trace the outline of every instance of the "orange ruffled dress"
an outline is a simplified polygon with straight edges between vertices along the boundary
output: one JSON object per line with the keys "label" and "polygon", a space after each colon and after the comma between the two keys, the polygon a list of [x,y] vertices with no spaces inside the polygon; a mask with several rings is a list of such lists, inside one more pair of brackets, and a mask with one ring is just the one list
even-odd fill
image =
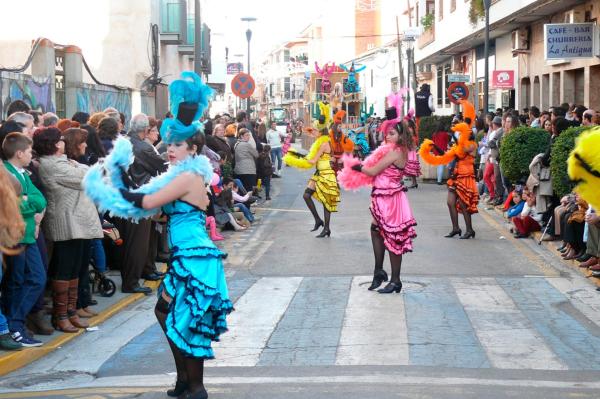
{"label": "orange ruffled dress", "polygon": [[[448,179],[447,183],[450,188],[455,190],[459,198],[466,206],[467,211],[471,214],[479,212],[477,207],[479,198],[474,169],[474,165],[475,159],[472,155],[468,154],[462,158],[459,158],[453,172],[452,176]],[[460,213],[462,209],[457,201],[456,207]]]}

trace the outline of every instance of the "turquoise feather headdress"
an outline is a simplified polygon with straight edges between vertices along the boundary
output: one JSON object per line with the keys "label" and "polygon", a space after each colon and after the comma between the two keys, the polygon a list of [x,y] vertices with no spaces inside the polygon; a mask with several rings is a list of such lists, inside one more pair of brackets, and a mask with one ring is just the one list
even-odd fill
{"label": "turquoise feather headdress", "polygon": [[[201,79],[195,72],[189,71],[185,71],[181,73],[181,78],[172,82],[169,86],[170,108],[173,118],[164,120],[160,132],[162,138],[166,143],[179,142],[183,141],[199,132],[203,132],[203,124],[198,121],[207,107],[213,94],[213,89],[204,84]],[[180,114],[180,105],[185,104],[194,106],[195,110],[195,115],[187,115],[191,119],[190,123],[183,122],[184,118]]]}

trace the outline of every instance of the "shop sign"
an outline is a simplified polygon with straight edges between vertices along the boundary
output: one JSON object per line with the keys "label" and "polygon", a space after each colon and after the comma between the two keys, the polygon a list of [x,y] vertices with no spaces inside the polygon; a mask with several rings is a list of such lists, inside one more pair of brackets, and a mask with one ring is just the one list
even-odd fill
{"label": "shop sign", "polygon": [[243,72],[243,64],[241,63],[228,63],[227,66],[227,74],[230,75],[235,75],[241,72]]}
{"label": "shop sign", "polygon": [[492,73],[492,88],[510,89],[514,88],[514,70],[494,70]]}
{"label": "shop sign", "polygon": [[457,82],[470,83],[470,75],[462,74],[449,74],[448,77],[448,82],[451,83]]}
{"label": "shop sign", "polygon": [[575,23],[571,24],[544,24],[545,59],[547,60],[585,58],[592,58],[595,54],[595,45],[597,41],[596,34],[596,29],[594,23]]}

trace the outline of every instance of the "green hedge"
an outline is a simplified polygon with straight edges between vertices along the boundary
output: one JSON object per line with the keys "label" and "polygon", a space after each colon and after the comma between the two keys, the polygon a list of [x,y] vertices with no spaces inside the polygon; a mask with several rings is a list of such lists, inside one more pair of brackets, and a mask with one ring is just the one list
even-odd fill
{"label": "green hedge", "polygon": [[453,116],[443,116],[433,115],[431,116],[421,117],[420,121],[419,130],[419,139],[421,143],[425,139],[431,139],[433,134],[435,132],[440,121],[444,123],[445,131],[450,131],[450,127]]}
{"label": "green hedge", "polygon": [[561,197],[571,192],[574,186],[570,181],[567,171],[567,160],[575,145],[575,140],[577,136],[587,128],[583,127],[571,127],[560,134],[555,140],[552,146],[551,153],[551,161],[550,165],[551,169],[551,175],[553,190],[557,196]]}
{"label": "green hedge", "polygon": [[526,181],[529,174],[529,165],[534,157],[538,154],[546,151],[550,143],[550,136],[545,130],[536,128],[524,127],[519,127],[504,136],[501,143],[500,152],[500,161],[503,172],[510,182],[514,183]]}

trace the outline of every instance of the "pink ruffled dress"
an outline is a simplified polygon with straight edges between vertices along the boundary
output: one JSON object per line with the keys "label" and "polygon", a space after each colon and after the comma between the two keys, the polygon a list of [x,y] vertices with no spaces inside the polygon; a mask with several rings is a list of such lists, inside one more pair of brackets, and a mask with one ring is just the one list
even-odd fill
{"label": "pink ruffled dress", "polygon": [[411,177],[417,177],[421,175],[420,163],[418,159],[416,150],[408,151],[408,159],[405,168],[404,175]]}
{"label": "pink ruffled dress", "polygon": [[407,252],[412,252],[412,240],[417,236],[414,227],[417,224],[413,216],[412,211],[406,194],[407,188],[401,183],[405,172],[392,164],[379,174],[373,178],[370,209],[373,217],[377,223],[385,245],[387,249],[397,255],[401,255]]}

